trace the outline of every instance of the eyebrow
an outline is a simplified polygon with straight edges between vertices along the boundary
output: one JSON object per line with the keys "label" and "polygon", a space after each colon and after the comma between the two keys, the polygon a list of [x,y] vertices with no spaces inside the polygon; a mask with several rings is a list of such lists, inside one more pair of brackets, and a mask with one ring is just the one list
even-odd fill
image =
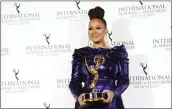
{"label": "eyebrow", "polygon": [[[99,26],[95,26],[98,27],[103,27],[101,25],[97,25]],[[88,27],[92,27],[94,26],[90,26]]]}

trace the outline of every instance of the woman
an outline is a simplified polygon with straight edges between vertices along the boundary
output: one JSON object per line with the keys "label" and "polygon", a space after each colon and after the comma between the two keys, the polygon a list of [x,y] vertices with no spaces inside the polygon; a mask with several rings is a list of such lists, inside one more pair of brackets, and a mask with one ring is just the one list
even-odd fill
{"label": "woman", "polygon": [[[122,100],[121,95],[127,88],[129,84],[129,76],[128,71],[129,73],[128,63],[129,65],[128,58],[128,53],[127,53],[124,45],[118,46],[116,46],[112,48],[106,45],[105,40],[106,34],[108,33],[107,26],[106,22],[104,18],[104,10],[100,7],[98,6],[93,9],[90,9],[88,13],[90,19],[88,32],[89,38],[92,42],[92,47],[87,46],[79,49],[75,49],[74,54],[73,52],[72,71],[71,80],[69,86],[71,92],[76,100],[75,109],[86,109],[90,108],[91,109],[95,108],[110,109],[124,109],[123,101]],[[103,60],[104,60],[103,63],[99,63],[97,68],[98,74],[97,72],[98,76],[96,83],[94,87],[94,91],[97,92],[102,92],[106,94],[107,94],[107,98],[103,101],[101,103],[95,104],[97,103],[92,104],[84,103],[83,100],[84,93],[88,93],[91,92],[90,84],[91,84],[94,79],[95,75],[91,74],[89,68],[93,67],[94,69],[96,65],[97,65],[94,60],[95,56],[99,56],[97,55],[101,55]],[[81,84],[84,83],[84,85]]]}

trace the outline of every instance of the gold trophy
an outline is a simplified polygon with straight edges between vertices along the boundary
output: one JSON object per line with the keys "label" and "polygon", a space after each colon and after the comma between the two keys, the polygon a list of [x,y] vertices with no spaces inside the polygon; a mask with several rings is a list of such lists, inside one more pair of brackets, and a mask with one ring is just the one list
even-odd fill
{"label": "gold trophy", "polygon": [[93,67],[89,67],[87,62],[85,57],[85,63],[88,70],[93,76],[94,74],[94,78],[89,87],[92,89],[92,92],[88,93],[84,93],[83,97],[83,101],[84,103],[88,103],[101,102],[105,100],[104,95],[104,93],[100,92],[95,92],[94,89],[95,86],[99,75],[98,74],[98,69],[99,65],[104,63],[105,59],[104,60],[104,56],[100,55],[96,55],[94,58],[94,60],[95,66]]}

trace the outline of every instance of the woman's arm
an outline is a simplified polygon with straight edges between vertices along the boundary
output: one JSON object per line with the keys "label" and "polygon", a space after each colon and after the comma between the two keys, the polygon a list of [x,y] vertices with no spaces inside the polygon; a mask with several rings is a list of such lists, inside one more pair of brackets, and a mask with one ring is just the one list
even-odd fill
{"label": "woman's arm", "polygon": [[117,67],[118,67],[117,73],[115,74],[116,86],[114,92],[115,96],[119,96],[120,95],[128,88],[129,84],[129,64],[128,53],[126,51],[125,46],[122,45],[121,47],[120,54],[119,54]]}
{"label": "woman's arm", "polygon": [[[82,82],[80,73],[81,69],[80,71],[81,66],[80,68],[81,65],[78,59],[75,59],[75,57],[73,57],[72,64],[72,69],[71,80],[69,84],[69,88],[75,99],[78,100],[76,99],[80,96],[82,88],[82,83],[81,85]],[[75,55],[76,51],[76,49],[74,52]]]}
{"label": "woman's arm", "polygon": [[129,84],[129,64],[127,60],[119,62],[118,66],[119,64],[119,70],[116,75],[115,77],[116,83],[117,81],[116,86],[114,92],[115,96],[119,96],[120,95],[128,88]]}

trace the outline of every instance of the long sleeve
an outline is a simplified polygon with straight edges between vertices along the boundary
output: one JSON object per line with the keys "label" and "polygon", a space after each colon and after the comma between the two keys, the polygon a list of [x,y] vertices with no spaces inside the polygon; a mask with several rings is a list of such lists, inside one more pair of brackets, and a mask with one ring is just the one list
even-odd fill
{"label": "long sleeve", "polygon": [[120,95],[128,88],[129,84],[129,59],[126,57],[128,57],[128,53],[127,53],[124,45],[122,45],[121,47],[120,45],[119,55],[118,53],[118,57],[117,61],[118,59],[118,65],[117,63],[118,69],[116,75],[115,73],[116,86],[114,92],[115,96],[119,96]]}
{"label": "long sleeve", "polygon": [[72,69],[71,80],[69,84],[69,88],[72,94],[76,100],[77,100],[77,99],[81,93],[82,87],[82,83],[81,85],[82,82],[80,74],[81,69],[80,71],[81,66],[80,68],[81,65],[78,59],[76,59],[75,55],[77,51],[78,50],[75,50],[73,56],[72,65]]}

